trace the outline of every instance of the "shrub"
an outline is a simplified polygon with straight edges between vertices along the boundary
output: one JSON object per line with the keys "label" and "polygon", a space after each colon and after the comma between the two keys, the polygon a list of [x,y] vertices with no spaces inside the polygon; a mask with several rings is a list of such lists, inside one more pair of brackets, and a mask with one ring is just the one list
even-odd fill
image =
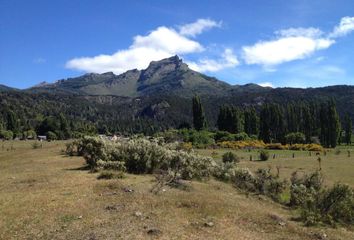
{"label": "shrub", "polygon": [[354,224],[354,191],[347,185],[339,184],[335,184],[331,189],[323,190],[317,194],[313,198],[309,199],[304,203],[300,207],[301,213],[301,217],[302,221],[304,221],[306,225],[314,225],[321,222],[333,225],[336,223],[349,224]]}
{"label": "shrub", "polygon": [[307,144],[306,150],[311,151],[322,151],[324,150],[322,146],[318,144],[314,144],[314,143],[312,144]]}
{"label": "shrub", "polygon": [[308,201],[313,201],[316,196],[320,191],[322,188],[323,182],[323,178],[322,174],[318,171],[315,172],[310,174],[305,174],[301,177],[299,176],[297,172],[294,172],[291,177],[290,196],[290,205],[293,206],[300,206],[304,204]]}
{"label": "shrub", "polygon": [[95,171],[96,170],[102,170],[100,169],[107,170],[114,170],[123,172],[126,171],[125,163],[121,161],[106,161],[100,160],[98,161],[97,162]]}
{"label": "shrub", "polygon": [[278,201],[280,200],[280,196],[284,191],[286,188],[287,183],[284,181],[280,180],[278,176],[271,174],[271,169],[258,169],[256,173],[256,177],[255,186],[257,190],[258,193],[271,197],[274,200]]}
{"label": "shrub", "polygon": [[98,175],[97,179],[120,179],[124,178],[124,173],[120,171],[116,172],[118,171],[103,171]]}
{"label": "shrub", "polygon": [[78,150],[80,142],[80,141],[75,140],[75,141],[68,143],[66,143],[66,149],[65,151],[66,155],[71,156],[80,155]]}
{"label": "shrub", "polygon": [[235,139],[235,135],[230,133],[226,131],[217,131],[214,136],[215,141],[218,142],[229,141],[233,141]]}
{"label": "shrub", "polygon": [[108,159],[107,148],[105,142],[103,140],[96,137],[85,137],[81,139],[79,147],[80,149],[79,151],[86,161],[86,162],[91,168],[92,169],[96,168],[97,164],[97,161],[100,160],[106,161]]}
{"label": "shrub", "polygon": [[256,179],[255,177],[249,169],[245,168],[236,168],[232,173],[231,179],[235,186],[240,189],[250,192],[256,192],[257,189],[255,183],[256,185]]}
{"label": "shrub", "polygon": [[300,144],[305,143],[306,139],[305,135],[303,133],[299,132],[292,132],[294,133],[290,133],[285,136],[285,140],[287,144]]}
{"label": "shrub", "polygon": [[234,140],[239,141],[244,141],[249,140],[249,135],[248,137],[247,133],[243,132],[241,133],[235,134],[234,139]]}
{"label": "shrub", "polygon": [[12,131],[1,130],[0,133],[0,138],[3,139],[8,140],[12,140],[14,135]]}
{"label": "shrub", "polygon": [[187,151],[187,152],[191,151],[193,147],[191,142],[182,142],[184,143],[180,143],[178,146],[178,150],[180,150]]}
{"label": "shrub", "polygon": [[219,141],[218,146],[223,148],[238,149],[247,149],[245,148],[252,149],[258,149],[266,147],[263,141],[255,140],[249,140],[247,141],[226,141],[220,142]]}
{"label": "shrub", "polygon": [[229,162],[230,163],[236,163],[240,161],[239,157],[234,153],[232,152],[228,152],[224,153],[222,157],[222,161],[225,163]]}
{"label": "shrub", "polygon": [[51,131],[48,131],[46,135],[48,140],[57,140],[58,139],[57,134]]}
{"label": "shrub", "polygon": [[29,131],[24,131],[23,134],[23,139],[36,139],[37,137],[37,135],[35,131],[33,130],[27,130]]}
{"label": "shrub", "polygon": [[185,142],[191,142],[194,147],[200,148],[204,148],[215,143],[213,136],[213,134],[207,131],[200,131],[183,129],[183,130],[180,131],[183,136],[184,143]]}
{"label": "shrub", "polygon": [[250,170],[246,168],[241,168],[235,167],[235,165],[229,162],[225,162],[218,166],[214,175],[218,179],[224,181],[231,181],[237,188],[242,190],[248,192],[265,195],[272,198],[274,200],[279,201],[281,195],[285,190],[287,186],[287,182],[279,179],[281,178],[272,174],[271,173],[270,169],[259,169],[254,175]]}
{"label": "shrub", "polygon": [[165,142],[169,143],[172,142],[181,141],[182,139],[182,137],[179,131],[175,130],[168,130],[168,131],[157,133],[155,137],[161,137],[163,138]]}
{"label": "shrub", "polygon": [[354,190],[347,185],[341,184],[336,184],[331,188],[324,192],[319,202],[319,208],[321,213],[324,217],[324,219],[328,221],[329,224],[332,221],[349,224],[354,224]]}
{"label": "shrub", "polygon": [[[212,158],[198,155],[192,152],[188,152],[171,149],[169,145],[163,144],[157,139],[136,138],[125,142],[112,142],[98,138],[92,137],[85,137],[78,142],[77,147],[84,157],[87,163],[93,170],[108,169],[120,171],[126,171],[130,173],[141,174],[146,173],[151,174],[158,170],[162,170],[167,171],[176,178],[190,179],[194,178],[201,179],[208,178],[213,172],[216,164]],[[72,148],[70,145],[68,152],[70,154]]]}
{"label": "shrub", "polygon": [[33,149],[37,149],[41,147],[42,146],[38,141],[34,141],[36,142],[32,143],[32,147]]}
{"label": "shrub", "polygon": [[265,147],[265,149],[280,150],[284,150],[288,148],[288,146],[287,145],[283,145],[280,143],[269,143],[271,144],[267,144]]}
{"label": "shrub", "polygon": [[259,156],[260,160],[263,161],[267,161],[269,158],[269,152],[262,150],[261,149]]}
{"label": "shrub", "polygon": [[235,166],[235,164],[229,162],[225,162],[218,165],[215,169],[214,173],[214,177],[215,177],[220,180],[226,182],[231,181],[234,176]]}

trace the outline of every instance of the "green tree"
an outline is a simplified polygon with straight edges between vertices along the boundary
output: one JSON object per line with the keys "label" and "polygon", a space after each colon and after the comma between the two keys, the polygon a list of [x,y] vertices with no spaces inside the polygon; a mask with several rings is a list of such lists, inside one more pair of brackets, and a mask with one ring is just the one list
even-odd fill
{"label": "green tree", "polygon": [[217,126],[220,131],[227,131],[227,110],[228,112],[227,106],[221,106],[219,109],[219,113],[217,121]]}
{"label": "green tree", "polygon": [[329,102],[322,104],[320,112],[320,121],[321,119],[320,128],[321,126],[320,138],[321,144],[326,147],[330,147],[335,148],[337,145],[340,133],[340,123],[339,118],[334,101],[329,101]]}
{"label": "green tree", "polygon": [[235,107],[226,106],[222,106],[220,109],[217,122],[218,128],[221,131],[226,131],[232,133],[239,133],[243,131],[243,113],[239,108]]}
{"label": "green tree", "polygon": [[71,133],[69,123],[67,119],[63,113],[60,113],[59,116],[59,124],[60,132],[62,132],[58,135],[64,135],[60,138],[62,138],[66,139],[71,137]]}
{"label": "green tree", "polygon": [[206,122],[204,112],[199,96],[195,96],[192,100],[193,121],[194,128],[199,131],[206,128]]}
{"label": "green tree", "polygon": [[257,115],[256,110],[252,107],[247,109],[246,109],[244,113],[244,130],[249,136],[254,135],[258,135],[259,131],[259,119]]}
{"label": "green tree", "polygon": [[7,113],[7,130],[9,130],[13,132],[17,132],[19,128],[19,126],[17,116],[12,110],[9,110]]}
{"label": "green tree", "polygon": [[284,142],[284,135],[285,131],[284,127],[284,117],[283,110],[280,105],[276,104],[264,104],[261,110],[260,117],[260,137],[264,142],[269,143],[274,141],[279,142]]}
{"label": "green tree", "polygon": [[344,129],[345,133],[344,140],[347,145],[350,145],[351,144],[352,130],[352,119],[350,117],[348,113],[345,115],[344,124]]}

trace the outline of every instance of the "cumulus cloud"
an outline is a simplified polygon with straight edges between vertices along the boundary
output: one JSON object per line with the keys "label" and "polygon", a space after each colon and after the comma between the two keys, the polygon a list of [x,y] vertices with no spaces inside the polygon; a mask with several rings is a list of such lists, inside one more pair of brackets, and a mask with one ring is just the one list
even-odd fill
{"label": "cumulus cloud", "polygon": [[230,48],[226,48],[223,53],[220,59],[213,59],[205,58],[201,59],[197,62],[187,62],[188,66],[192,69],[199,72],[216,72],[226,68],[234,67],[240,64],[236,56]]}
{"label": "cumulus cloud", "polygon": [[335,42],[334,40],[322,37],[322,33],[319,29],[311,28],[291,28],[289,29],[281,30],[276,32],[276,39],[268,41],[261,41],[251,46],[245,46],[242,48],[244,61],[248,64],[258,64],[266,66],[272,66],[291,61],[305,58],[313,54],[315,51],[328,48]]}
{"label": "cumulus cloud", "polygon": [[253,45],[243,47],[242,50],[243,58],[246,64],[256,64],[263,65],[265,69],[274,69],[273,67],[279,64],[292,61],[306,58],[312,55],[317,51],[328,48],[336,42],[335,39],[346,35],[353,31],[354,31],[354,17],[343,17],[338,25],[330,33],[326,34],[317,28],[290,28],[277,31],[276,30],[274,39],[266,41],[260,41]]}
{"label": "cumulus cloud", "polygon": [[194,37],[199,34],[200,34],[204,31],[215,27],[221,27],[221,22],[217,22],[209,19],[198,19],[196,22],[184,25],[179,27],[180,31],[179,32],[181,35]]}
{"label": "cumulus cloud", "polygon": [[348,34],[354,30],[354,17],[350,17],[346,16],[348,17],[343,17],[340,22],[329,35],[329,37],[334,38],[340,37],[344,36]]}
{"label": "cumulus cloud", "polygon": [[[66,63],[66,67],[69,68],[89,72],[102,73],[111,71],[118,74],[128,70],[136,68],[141,69],[146,68],[151,61],[155,61],[175,55],[181,55],[201,52],[205,50],[203,46],[198,42],[192,39],[188,38],[188,36],[195,36],[210,28],[218,26],[218,23],[209,19],[200,19],[195,22],[180,27],[179,31],[173,28],[162,26],[150,32],[146,36],[138,35],[134,37],[133,42],[129,48],[117,51],[117,52],[111,55],[100,55],[92,57],[82,57],[71,59]],[[227,55],[226,57],[231,57]]]}

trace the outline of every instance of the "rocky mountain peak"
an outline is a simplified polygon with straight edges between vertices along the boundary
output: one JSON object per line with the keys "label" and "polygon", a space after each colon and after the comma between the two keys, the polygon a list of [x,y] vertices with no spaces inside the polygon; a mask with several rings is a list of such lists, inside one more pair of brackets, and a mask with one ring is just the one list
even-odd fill
{"label": "rocky mountain peak", "polygon": [[179,71],[186,71],[189,69],[187,64],[183,63],[182,59],[181,59],[176,55],[169,58],[163,59],[159,61],[152,61],[149,65],[147,69],[143,70],[141,75],[139,81],[143,81],[149,79],[155,79],[162,78],[167,75],[174,72]]}

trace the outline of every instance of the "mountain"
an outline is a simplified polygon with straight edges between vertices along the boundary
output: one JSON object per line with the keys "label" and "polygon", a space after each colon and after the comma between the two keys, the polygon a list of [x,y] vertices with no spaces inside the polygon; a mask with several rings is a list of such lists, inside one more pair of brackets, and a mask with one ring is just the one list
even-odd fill
{"label": "mountain", "polygon": [[147,128],[153,131],[169,128],[175,128],[182,124],[192,122],[191,103],[191,98],[196,94],[200,95],[208,122],[211,127],[215,126],[216,120],[220,106],[224,105],[247,106],[254,106],[257,110],[265,103],[270,102],[284,105],[290,102],[335,100],[341,117],[348,112],[354,120],[354,86],[341,85],[328,87],[303,89],[297,88],[276,88],[262,87],[256,84],[232,85],[192,70],[176,56],[153,62],[144,70],[130,70],[119,75],[109,72],[101,74],[90,73],[79,77],[59,80],[54,83],[42,83],[29,89],[13,91],[14,89],[4,86],[0,86],[0,122],[4,121],[7,109],[14,111],[21,117],[20,121],[33,127],[43,116],[64,114],[74,122],[78,122],[94,124],[98,128],[105,126],[109,127],[112,131],[139,131]]}
{"label": "mountain", "polygon": [[0,84],[0,92],[12,91],[16,91],[18,89],[13,88]]}
{"label": "mountain", "polygon": [[139,71],[138,69],[131,70],[119,75],[109,72],[101,74],[88,74],[75,78],[71,78],[64,80],[60,80],[53,84],[46,84],[36,86],[28,90],[35,92],[49,91],[75,93],[82,95],[111,95],[127,97],[139,97],[162,92],[166,93],[179,94],[186,96],[191,96],[195,94],[201,94],[224,95],[229,93],[234,87],[224,82],[189,69],[187,65],[177,56],[174,56],[169,58],[158,61],[154,61],[144,70]]}

